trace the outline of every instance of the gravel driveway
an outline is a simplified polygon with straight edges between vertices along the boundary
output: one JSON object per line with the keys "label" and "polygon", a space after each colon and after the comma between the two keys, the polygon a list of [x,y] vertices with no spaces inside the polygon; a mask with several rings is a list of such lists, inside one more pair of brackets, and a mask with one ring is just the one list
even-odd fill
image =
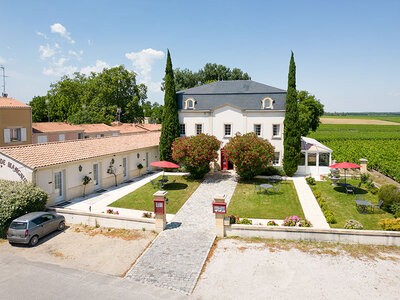
{"label": "gravel driveway", "polygon": [[[224,299],[286,299],[290,298],[299,299],[398,299],[400,286],[400,248],[390,248],[386,251],[380,252],[379,246],[376,253],[367,253],[372,247],[342,246],[338,249],[328,247],[312,246],[308,247],[303,243],[297,243],[297,248],[293,244],[274,242],[272,248],[268,243],[253,242],[231,239],[224,239],[219,241],[217,246],[201,277],[193,294],[196,299],[219,299],[222,294]],[[350,251],[345,250],[350,247]],[[362,254],[365,250],[366,255]]]}
{"label": "gravel driveway", "polygon": [[113,229],[97,228],[79,225],[72,225],[62,232],[56,232],[47,236],[40,240],[39,244],[33,248],[22,245],[12,246],[7,243],[0,243],[0,252],[7,252],[21,256],[30,261],[37,261],[55,264],[65,267],[98,272],[105,274],[116,276],[122,276],[131,266],[148,245],[155,237],[155,233],[148,231]]}

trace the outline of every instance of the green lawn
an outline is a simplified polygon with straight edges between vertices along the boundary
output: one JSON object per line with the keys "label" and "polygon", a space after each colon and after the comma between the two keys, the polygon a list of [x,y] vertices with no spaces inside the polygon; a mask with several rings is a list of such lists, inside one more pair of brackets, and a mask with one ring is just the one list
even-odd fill
{"label": "green lawn", "polygon": [[[341,187],[336,187],[332,186],[329,180],[326,182],[316,182],[315,186],[320,191],[323,198],[326,198],[327,204],[329,209],[334,211],[337,220],[337,224],[330,224],[331,227],[336,228],[344,228],[346,220],[354,219],[360,222],[364,227],[364,229],[377,230],[382,230],[378,224],[379,220],[383,218],[392,218],[394,216],[381,210],[375,209],[373,213],[365,214],[358,211],[355,204],[355,195],[344,193],[344,189]],[[365,188],[361,187],[361,189],[356,189],[354,194],[364,194],[365,200],[372,202],[378,202],[379,200],[377,196],[368,192]],[[354,186],[358,186],[359,181],[350,179],[346,181]]]}
{"label": "green lawn", "polygon": [[[295,189],[294,185],[292,181],[282,181],[281,184],[280,192],[275,192],[270,190],[267,194],[263,192],[255,191],[254,182],[259,184],[268,182],[265,180],[256,180],[249,182],[239,182],[236,188],[228,208],[228,215],[233,214],[240,217],[267,219],[284,219],[289,216],[296,215],[304,219],[304,214]],[[275,187],[278,184],[274,184]]]}
{"label": "green lawn", "polygon": [[[181,207],[201,183],[201,180],[193,180],[184,176],[168,176],[169,182],[175,180],[175,183],[166,184],[163,189],[168,192],[167,197],[170,200],[166,207],[167,213],[176,214]],[[145,185],[110,204],[109,206],[116,207],[149,211],[154,211],[153,194],[159,189],[149,182]],[[156,181],[162,178],[161,176],[156,179]]]}

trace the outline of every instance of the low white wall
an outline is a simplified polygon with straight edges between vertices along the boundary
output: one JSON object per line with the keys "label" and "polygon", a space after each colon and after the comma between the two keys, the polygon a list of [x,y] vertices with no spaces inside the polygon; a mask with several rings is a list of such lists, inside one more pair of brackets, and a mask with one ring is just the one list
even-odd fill
{"label": "low white wall", "polygon": [[132,229],[142,230],[144,228],[147,230],[155,230],[155,219],[122,217],[117,215],[105,214],[94,213],[75,211],[64,209],[48,209],[57,213],[64,216],[66,223],[73,224],[79,224],[93,226],[97,225],[101,227],[111,228]]}
{"label": "low white wall", "polygon": [[226,236],[251,237],[256,237],[272,239],[297,240],[336,242],[352,244],[370,244],[390,246],[400,246],[400,232],[386,231],[364,230],[331,229],[318,229],[310,228],[288,227],[257,226],[251,225],[232,224],[225,226]]}

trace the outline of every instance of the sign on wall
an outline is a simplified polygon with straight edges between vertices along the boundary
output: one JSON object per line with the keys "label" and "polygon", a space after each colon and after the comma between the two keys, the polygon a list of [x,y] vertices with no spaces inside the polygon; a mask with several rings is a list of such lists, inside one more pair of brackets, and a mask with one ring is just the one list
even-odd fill
{"label": "sign on wall", "polygon": [[19,168],[14,164],[12,162],[2,158],[0,158],[0,174],[1,174],[0,178],[8,180],[12,180],[11,176],[7,176],[7,173],[12,172],[10,173],[15,173],[20,180],[25,182],[28,181],[26,177],[23,173],[21,169],[22,168]]}

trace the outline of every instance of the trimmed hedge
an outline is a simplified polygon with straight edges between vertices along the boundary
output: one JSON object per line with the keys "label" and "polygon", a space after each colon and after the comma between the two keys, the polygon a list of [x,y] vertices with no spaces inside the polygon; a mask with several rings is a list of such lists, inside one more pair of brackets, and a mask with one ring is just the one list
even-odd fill
{"label": "trimmed hedge", "polygon": [[44,210],[49,196],[41,189],[35,186],[31,183],[0,180],[0,237],[5,238],[7,230],[12,220],[27,213],[31,212]]}

